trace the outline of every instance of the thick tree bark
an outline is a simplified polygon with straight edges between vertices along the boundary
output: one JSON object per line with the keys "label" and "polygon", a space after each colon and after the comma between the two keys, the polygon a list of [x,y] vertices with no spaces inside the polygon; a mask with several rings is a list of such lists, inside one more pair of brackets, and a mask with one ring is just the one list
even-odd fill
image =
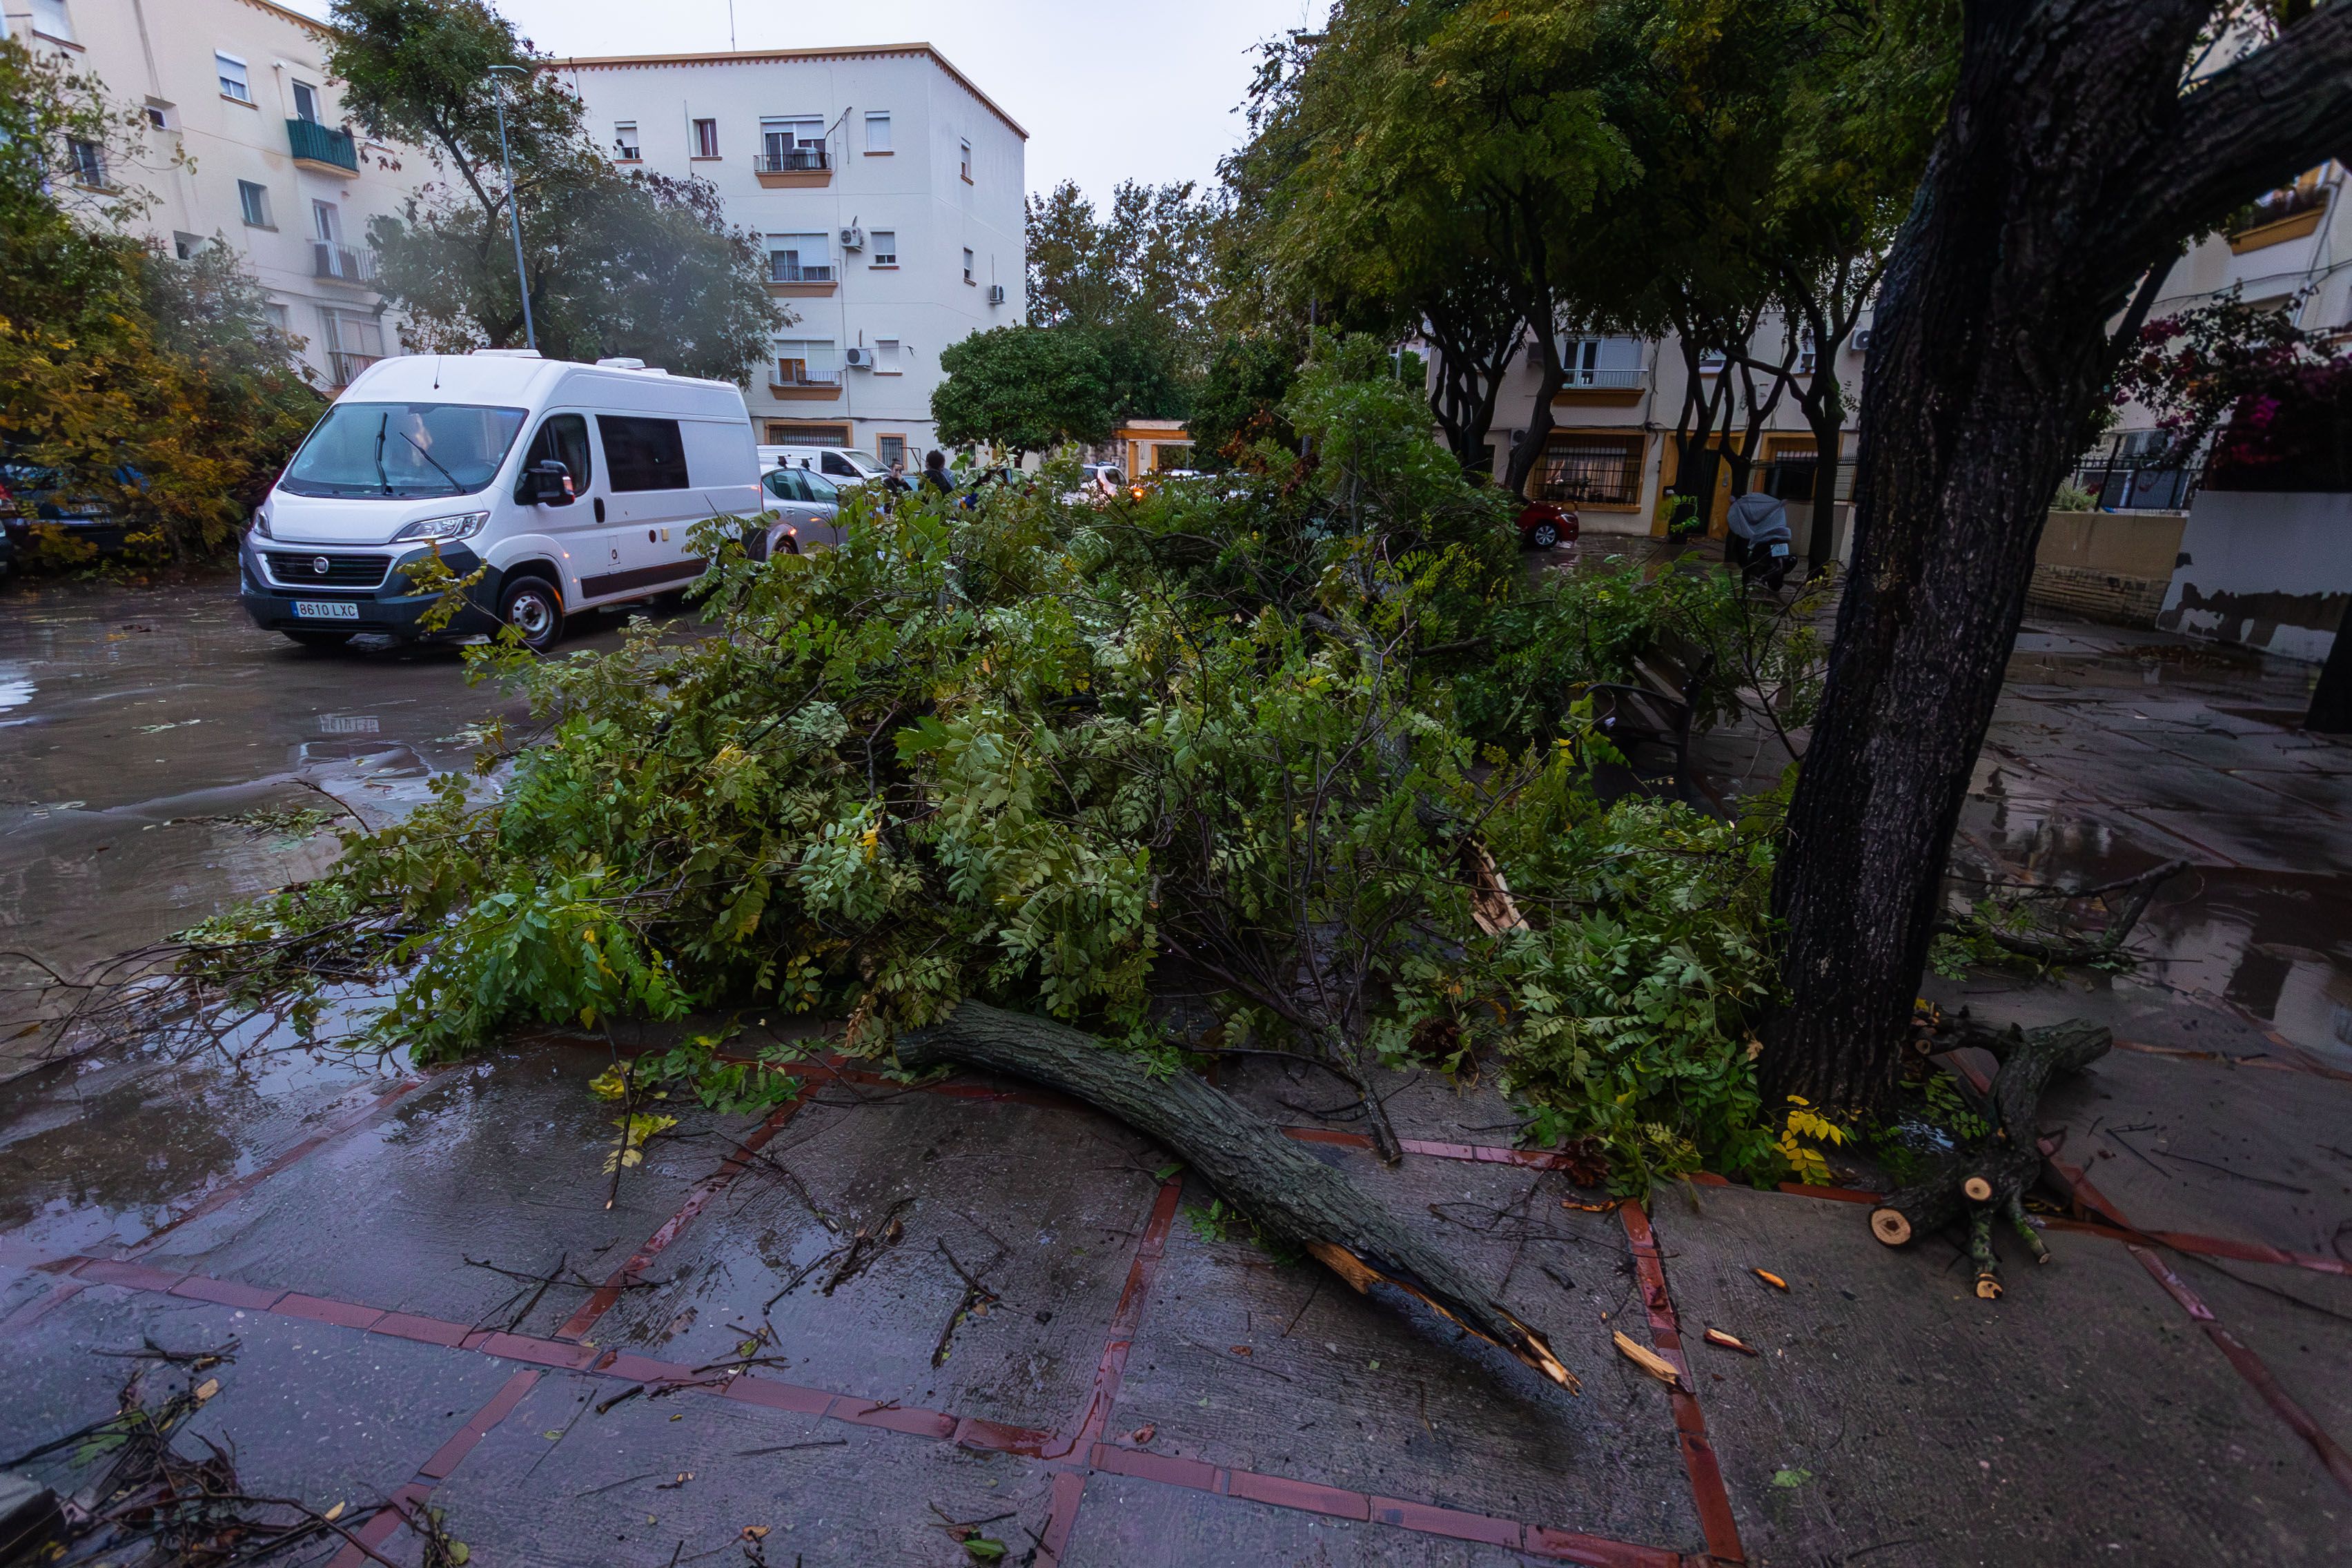
{"label": "thick tree bark", "polygon": [[1543,1337],[1339,1173],[1250,1110],[1189,1071],[1154,1078],[1135,1058],[1066,1026],[966,1000],[942,1023],[899,1037],[899,1064],[916,1070],[956,1062],[1018,1076],[1074,1095],[1167,1145],[1272,1236],[1302,1247],[1360,1292],[1383,1283],[1416,1298],[1462,1328],[1501,1347],[1549,1379],[1574,1391],[1579,1384],[1551,1352]]}
{"label": "thick tree bark", "polygon": [[1790,1094],[1844,1109],[1885,1104],[1931,935],[1947,854],[2014,639],[2045,510],[2114,363],[2107,321],[2125,307],[2133,284],[2181,239],[2352,138],[2352,5],[2335,4],[2306,17],[2269,46],[2184,91],[2179,79],[2210,0],[1975,0],[1967,7],[1962,67],[1950,113],[1893,258],[1875,321],[1861,426],[1854,556],[1831,656],[1828,689],[1793,803],[1773,904],[1787,924],[1781,971],[1790,1001],[1770,1023],[1760,1067],[1769,1105]]}

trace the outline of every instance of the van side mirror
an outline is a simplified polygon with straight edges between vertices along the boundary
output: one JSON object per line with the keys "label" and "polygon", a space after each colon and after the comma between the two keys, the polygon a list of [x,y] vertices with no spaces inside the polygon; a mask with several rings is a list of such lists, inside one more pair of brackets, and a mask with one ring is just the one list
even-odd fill
{"label": "van side mirror", "polygon": [[529,471],[528,493],[532,505],[569,506],[575,499],[568,468],[561,460],[546,459],[532,466]]}

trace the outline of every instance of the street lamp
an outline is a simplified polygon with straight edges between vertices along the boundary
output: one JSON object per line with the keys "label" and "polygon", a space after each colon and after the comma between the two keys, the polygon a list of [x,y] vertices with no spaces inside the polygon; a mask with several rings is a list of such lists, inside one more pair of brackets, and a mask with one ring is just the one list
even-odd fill
{"label": "street lamp", "polygon": [[494,79],[494,107],[499,131],[502,168],[507,184],[510,224],[528,347],[536,353],[537,345],[520,229],[519,203],[511,170],[503,110],[505,78],[527,75],[523,67],[509,65],[490,66],[489,72]]}

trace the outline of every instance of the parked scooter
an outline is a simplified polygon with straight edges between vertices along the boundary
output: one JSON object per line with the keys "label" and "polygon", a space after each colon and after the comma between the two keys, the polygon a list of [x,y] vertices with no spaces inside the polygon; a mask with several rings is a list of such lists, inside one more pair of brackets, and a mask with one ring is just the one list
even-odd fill
{"label": "parked scooter", "polygon": [[[1791,563],[1791,536],[1783,502],[1778,498],[1758,490],[1740,496],[1732,501],[1727,516],[1728,544],[1735,547],[1738,563],[1742,567],[1744,585],[1752,587],[1760,578],[1775,595],[1780,591]],[[1735,552],[1727,551],[1727,561]]]}

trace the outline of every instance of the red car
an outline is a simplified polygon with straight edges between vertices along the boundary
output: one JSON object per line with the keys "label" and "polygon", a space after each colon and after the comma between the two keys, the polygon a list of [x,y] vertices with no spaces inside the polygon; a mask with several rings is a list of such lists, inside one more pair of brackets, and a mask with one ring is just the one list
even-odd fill
{"label": "red car", "polygon": [[1528,503],[1517,519],[1522,543],[1543,549],[1575,543],[1579,535],[1579,516],[1573,510],[1549,501],[1535,500]]}

